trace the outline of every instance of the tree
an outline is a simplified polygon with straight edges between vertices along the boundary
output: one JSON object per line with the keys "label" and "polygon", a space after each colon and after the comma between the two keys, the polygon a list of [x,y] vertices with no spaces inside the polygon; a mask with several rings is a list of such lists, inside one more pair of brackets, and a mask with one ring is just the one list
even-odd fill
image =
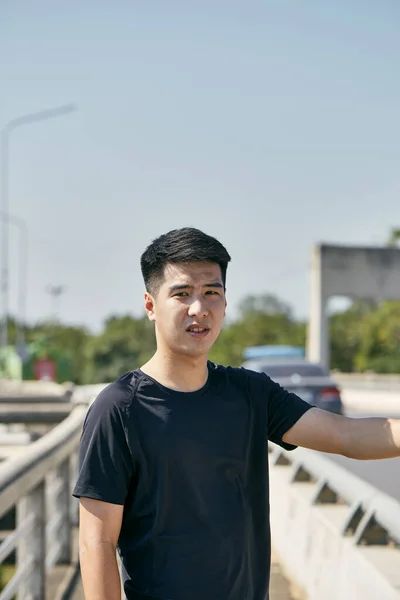
{"label": "tree", "polygon": [[136,319],[127,315],[122,317],[113,316],[106,320],[103,332],[99,335],[92,338],[89,349],[90,365],[89,377],[91,382],[108,382],[114,380],[122,374],[138,367],[149,359],[154,352],[156,347],[155,343],[154,326],[146,316]]}
{"label": "tree", "polygon": [[399,244],[400,240],[400,229],[398,228],[392,228],[388,238],[387,245],[391,247],[395,247]]}
{"label": "tree", "polygon": [[304,323],[296,322],[292,317],[291,307],[273,295],[266,295],[258,296],[247,296],[240,305],[240,318],[235,322],[226,326],[222,331],[210,354],[210,359],[221,364],[236,366],[240,365],[243,360],[243,352],[246,347],[260,345],[277,345],[284,344],[300,346],[305,346],[306,327]]}
{"label": "tree", "polygon": [[289,305],[273,294],[262,294],[260,295],[248,295],[239,303],[239,312],[243,318],[248,314],[253,313],[259,313],[271,315],[284,314],[291,318],[292,318],[292,311]]}
{"label": "tree", "polygon": [[373,310],[373,306],[370,302],[361,300],[353,303],[346,311],[332,315],[330,319],[330,344],[331,368],[339,370],[343,372],[352,372],[356,367],[356,358],[359,352],[360,348],[364,325],[365,317]]}
{"label": "tree", "polygon": [[88,349],[91,336],[88,330],[83,327],[65,326],[60,323],[40,323],[27,331],[27,341],[31,343],[40,342],[43,347],[50,354],[55,353],[60,357],[62,356],[70,365],[70,379],[78,384],[83,384],[87,382],[89,363]]}
{"label": "tree", "polygon": [[[63,325],[59,323],[40,323],[26,328],[26,341],[42,353],[62,359],[63,364],[68,360],[68,377],[78,384],[112,381],[121,375],[144,364],[156,350],[154,326],[145,315],[137,319],[129,315],[121,316],[113,315],[107,319],[100,334],[94,336],[84,327]],[[333,315],[330,320],[331,350],[331,366],[344,372],[372,370],[384,373],[400,373],[400,301],[384,302],[377,306],[367,301],[356,301],[348,310]],[[226,323],[210,354],[210,360],[226,365],[239,366],[243,360],[243,352],[246,347],[260,345],[282,345],[305,346],[306,324],[293,318],[291,307],[279,298],[270,294],[248,296],[241,301],[238,320]],[[9,336],[11,343],[15,340],[16,322],[10,317],[9,324]]]}
{"label": "tree", "polygon": [[400,373],[400,301],[386,301],[381,303],[378,309],[369,313],[364,320],[361,334],[360,347],[355,359],[355,364],[356,368],[363,371],[370,370],[381,373]]}

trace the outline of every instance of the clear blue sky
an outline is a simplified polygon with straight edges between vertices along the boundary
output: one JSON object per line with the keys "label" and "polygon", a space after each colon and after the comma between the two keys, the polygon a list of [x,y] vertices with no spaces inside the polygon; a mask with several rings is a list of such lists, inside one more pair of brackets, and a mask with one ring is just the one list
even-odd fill
{"label": "clear blue sky", "polygon": [[[28,315],[30,321],[48,316],[51,308],[45,285],[62,283],[68,287],[60,306],[61,320],[98,329],[105,317],[113,313],[141,314],[143,288],[139,266],[139,256],[151,239],[172,228],[191,224],[219,237],[234,258],[228,272],[228,299],[233,317],[238,301],[249,293],[274,292],[292,305],[297,315],[305,316],[308,309],[308,266],[311,247],[319,241],[371,245],[385,243],[391,225],[400,226],[400,3],[396,0],[301,0],[216,0],[76,2],[4,0],[0,5],[0,124],[24,114],[73,101],[80,109],[73,115],[17,129],[11,136],[10,211],[27,222],[29,229],[29,282]],[[17,231],[11,231],[11,308],[15,313],[18,270]]]}

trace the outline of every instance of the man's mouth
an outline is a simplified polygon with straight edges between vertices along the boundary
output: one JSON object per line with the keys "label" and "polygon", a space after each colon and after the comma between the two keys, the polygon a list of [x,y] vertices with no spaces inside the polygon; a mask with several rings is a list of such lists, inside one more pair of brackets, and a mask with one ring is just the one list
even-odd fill
{"label": "man's mouth", "polygon": [[185,330],[188,332],[194,335],[199,336],[207,334],[209,332],[209,328],[200,326],[190,326]]}

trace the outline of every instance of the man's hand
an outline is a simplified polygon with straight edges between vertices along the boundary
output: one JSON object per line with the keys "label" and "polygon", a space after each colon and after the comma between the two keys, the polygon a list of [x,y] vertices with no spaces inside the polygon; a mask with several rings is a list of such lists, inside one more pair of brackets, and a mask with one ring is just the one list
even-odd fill
{"label": "man's hand", "polygon": [[79,550],[79,557],[84,591],[86,600],[121,600],[121,585],[116,556],[116,548],[122,522],[123,506],[86,498],[80,498]]}
{"label": "man's hand", "polygon": [[340,416],[313,407],[303,415],[299,420],[283,437],[283,442],[328,453],[340,454],[350,458],[365,460],[393,458],[400,456],[400,420],[379,418],[352,418]]}

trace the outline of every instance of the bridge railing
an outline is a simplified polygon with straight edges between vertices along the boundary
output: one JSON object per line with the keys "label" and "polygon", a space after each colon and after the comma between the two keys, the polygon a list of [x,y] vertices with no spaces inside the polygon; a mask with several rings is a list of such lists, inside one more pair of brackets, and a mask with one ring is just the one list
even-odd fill
{"label": "bridge railing", "polygon": [[315,482],[316,486],[314,495],[311,501],[315,504],[340,503],[348,506],[348,515],[343,525],[343,534],[353,533],[357,544],[387,544],[390,540],[400,545],[400,503],[391,497],[347,470],[315,452],[300,448],[293,453],[287,452],[275,446],[270,452],[272,465],[291,465],[291,482]]}
{"label": "bridge railing", "polygon": [[71,495],[72,487],[77,475],[78,451],[82,426],[87,410],[87,403],[75,405],[69,416],[40,439],[30,444],[17,455],[9,458],[0,464],[0,518],[15,508],[16,520],[16,528],[8,534],[0,545],[0,564],[13,553],[16,552],[16,571],[10,582],[0,594],[0,600],[10,600],[16,596],[21,599],[44,600],[46,577],[54,565],[71,563],[72,540],[71,536],[73,528],[78,522],[78,503]]}
{"label": "bridge railing", "polygon": [[379,598],[400,600],[400,502],[371,485],[319,453],[300,448],[293,452],[288,452],[272,444],[270,448],[271,530],[273,544],[284,562],[289,576],[303,591],[308,600],[333,600],[359,597],[368,600]]}

